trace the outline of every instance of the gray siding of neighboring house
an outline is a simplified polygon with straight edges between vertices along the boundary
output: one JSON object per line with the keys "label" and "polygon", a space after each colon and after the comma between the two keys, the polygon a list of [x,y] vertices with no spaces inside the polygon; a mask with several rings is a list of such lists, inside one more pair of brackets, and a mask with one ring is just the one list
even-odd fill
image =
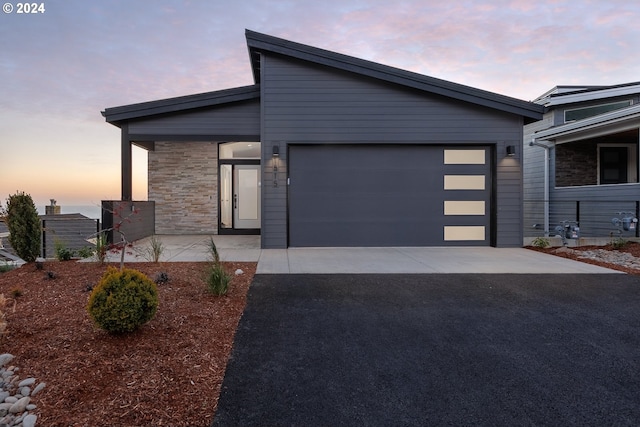
{"label": "gray siding of neighboring house", "polygon": [[[579,220],[582,237],[609,237],[615,228],[610,221],[614,217],[618,217],[617,213],[622,212],[636,213],[636,202],[640,201],[640,184],[610,185],[604,185],[552,188],[550,192],[550,198],[552,206],[550,216],[551,230],[559,223],[564,220]],[[579,218],[576,217],[578,200],[579,202]]]}
{"label": "gray siding of neighboring house", "polygon": [[257,140],[260,133],[260,99],[227,104],[216,107],[173,115],[155,117],[150,119],[136,120],[129,121],[129,135],[162,135],[164,140],[171,140],[177,136],[192,137],[200,137],[204,140]]}
{"label": "gray siding of neighboring house", "polygon": [[432,144],[470,144],[477,143],[495,146],[496,160],[497,246],[522,246],[522,171],[520,165],[521,149],[515,158],[504,161],[506,145],[521,146],[523,122],[522,117],[371,79],[331,68],[311,65],[301,61],[263,54],[261,65],[262,130],[263,168],[263,183],[272,182],[274,174],[272,154],[272,147],[279,144],[278,172],[279,186],[263,185],[262,244],[264,248],[283,248],[287,246],[287,189],[286,185],[287,144],[326,143],[373,144],[377,143]]}
{"label": "gray siding of neighboring house", "polygon": [[536,231],[532,228],[533,224],[543,224],[544,220],[544,200],[545,148],[538,146],[529,146],[535,132],[549,128],[553,125],[553,113],[547,113],[542,120],[529,124],[524,127],[523,143],[523,174],[524,180],[523,184],[524,228],[524,236],[535,236],[544,234],[540,229]]}

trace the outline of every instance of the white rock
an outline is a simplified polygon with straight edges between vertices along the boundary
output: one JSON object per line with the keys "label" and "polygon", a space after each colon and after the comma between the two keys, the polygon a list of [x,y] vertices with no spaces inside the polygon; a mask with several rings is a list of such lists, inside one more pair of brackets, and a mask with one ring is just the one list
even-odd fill
{"label": "white rock", "polygon": [[238,269],[235,271],[235,275],[242,275],[244,273],[242,269]]}
{"label": "white rock", "polygon": [[6,353],[0,355],[0,367],[2,367],[11,362],[14,358],[14,356],[10,354]]}
{"label": "white rock", "polygon": [[38,384],[32,392],[31,391],[31,396],[34,396],[42,390],[46,385],[47,384],[43,382],[39,384]]}
{"label": "white rock", "polygon": [[19,387],[31,386],[32,385],[36,382],[36,379],[34,378],[27,378],[19,383],[18,386]]}
{"label": "white rock", "polygon": [[37,416],[33,414],[28,414],[23,420],[23,427],[33,427],[36,425],[37,417]]}
{"label": "white rock", "polygon": [[30,401],[30,397],[23,397],[13,404],[9,410],[9,413],[21,413],[25,411],[26,407],[29,403]]}
{"label": "white rock", "polygon": [[9,396],[4,399],[5,404],[6,403],[14,404],[19,400],[15,397],[13,396]]}
{"label": "white rock", "polygon": [[20,388],[20,394],[22,394],[24,396],[29,396],[31,392],[31,389],[27,386],[25,386]]}

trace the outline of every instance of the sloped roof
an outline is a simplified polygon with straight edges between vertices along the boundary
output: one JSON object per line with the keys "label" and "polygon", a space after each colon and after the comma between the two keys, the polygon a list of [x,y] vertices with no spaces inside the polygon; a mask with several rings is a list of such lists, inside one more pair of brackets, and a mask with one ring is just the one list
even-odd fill
{"label": "sloped roof", "polygon": [[172,113],[193,109],[209,107],[234,102],[256,99],[260,97],[260,89],[258,85],[251,85],[242,87],[191,95],[177,97],[110,108],[106,108],[102,113],[107,122],[117,125],[124,120],[146,117],[156,115]]}
{"label": "sloped roof", "polygon": [[534,100],[535,103],[549,107],[559,105],[617,97],[631,95],[640,94],[640,82],[630,82],[621,84],[601,86],[557,86],[548,91]]}
{"label": "sloped roof", "polygon": [[260,53],[267,52],[290,57],[355,73],[423,91],[522,116],[526,123],[542,119],[544,106],[495,93],[435,78],[369,61],[259,33],[246,29],[246,36],[255,85],[128,105],[104,109],[102,114],[108,122],[118,126],[123,121],[156,115],[174,113],[191,109],[208,107],[227,103],[260,98]]}
{"label": "sloped roof", "polygon": [[590,132],[604,131],[608,128],[615,127],[616,132],[627,128],[632,129],[637,128],[640,121],[640,103],[632,106],[571,122],[558,126],[536,132],[533,136],[537,140],[554,140],[560,137],[566,137],[576,135],[581,135]]}
{"label": "sloped roof", "polygon": [[530,102],[432,77],[365,60],[259,33],[246,29],[246,36],[255,82],[260,84],[260,52],[270,52],[355,73],[424,91],[523,116],[531,121],[540,120],[544,109],[539,105]]}

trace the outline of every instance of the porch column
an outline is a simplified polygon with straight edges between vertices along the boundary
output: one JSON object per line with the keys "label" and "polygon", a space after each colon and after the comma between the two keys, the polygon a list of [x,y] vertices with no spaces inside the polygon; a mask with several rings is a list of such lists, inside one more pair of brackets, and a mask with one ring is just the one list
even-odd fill
{"label": "porch column", "polygon": [[128,128],[128,124],[123,124],[121,127],[121,201],[132,201],[132,145],[129,139]]}

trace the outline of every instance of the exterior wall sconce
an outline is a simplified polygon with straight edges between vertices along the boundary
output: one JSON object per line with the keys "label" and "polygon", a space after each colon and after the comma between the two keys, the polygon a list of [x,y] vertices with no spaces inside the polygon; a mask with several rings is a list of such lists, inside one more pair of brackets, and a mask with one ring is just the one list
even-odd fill
{"label": "exterior wall sconce", "polygon": [[506,156],[510,157],[514,157],[515,155],[515,146],[513,145],[510,145],[506,146]]}
{"label": "exterior wall sconce", "polygon": [[278,145],[274,145],[272,149],[272,155],[275,159],[275,157],[279,157],[279,147]]}

